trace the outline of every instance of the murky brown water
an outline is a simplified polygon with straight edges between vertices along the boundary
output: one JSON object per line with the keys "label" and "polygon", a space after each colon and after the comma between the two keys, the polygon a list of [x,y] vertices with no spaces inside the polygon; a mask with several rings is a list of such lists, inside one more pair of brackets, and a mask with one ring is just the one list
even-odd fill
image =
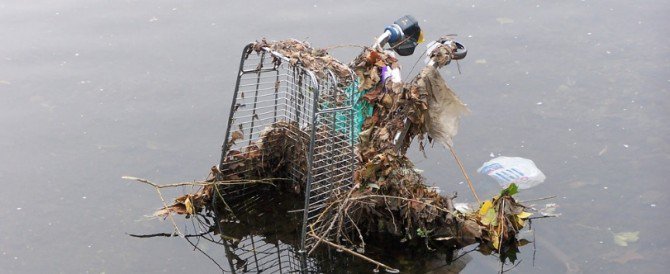
{"label": "murky brown water", "polygon": [[[464,119],[455,145],[467,169],[471,172],[482,197],[498,192],[497,184],[474,172],[491,154],[532,158],[548,177],[543,185],[521,192],[522,200],[553,195],[563,216],[534,223],[538,239],[534,265],[532,247],[522,248],[522,263],[513,270],[519,273],[564,273],[568,269],[585,273],[660,273],[667,267],[670,243],[664,233],[670,222],[664,209],[670,206],[665,168],[670,162],[668,110],[670,103],[670,50],[668,32],[670,5],[660,0],[634,4],[627,1],[448,1],[418,2],[300,1],[232,3],[212,1],[0,1],[0,179],[3,189],[0,195],[0,264],[4,273],[216,272],[218,268],[180,239],[132,239],[124,233],[150,233],[169,230],[169,222],[147,221],[142,217],[161,205],[152,188],[121,180],[122,175],[146,177],[162,183],[202,178],[218,159],[240,52],[244,44],[262,37],[309,39],[317,48],[345,44],[370,44],[384,25],[404,14],[417,16],[429,40],[454,32],[469,49],[468,57],[460,63],[462,75],[452,66],[443,71],[452,87],[470,107],[473,113]],[[444,189],[461,192],[461,201],[472,200],[448,152],[437,145],[424,160],[418,151],[411,154],[430,180]],[[497,258],[474,255],[465,273],[492,273],[498,269]],[[624,247],[614,244],[613,233],[639,230],[639,240]],[[333,52],[343,60],[351,60],[358,50],[345,48]],[[407,71],[418,57],[403,59]]]}

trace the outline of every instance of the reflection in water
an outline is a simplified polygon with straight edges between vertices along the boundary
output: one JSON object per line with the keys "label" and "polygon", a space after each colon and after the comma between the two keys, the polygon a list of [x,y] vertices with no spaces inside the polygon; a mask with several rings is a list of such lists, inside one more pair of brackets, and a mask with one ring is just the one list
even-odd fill
{"label": "reflection in water", "polygon": [[[185,235],[185,239],[197,250],[201,252],[223,272],[241,273],[368,273],[375,270],[373,264],[322,244],[313,254],[300,251],[302,207],[300,194],[278,191],[273,185],[257,184],[252,186],[236,185],[226,185],[221,187],[222,199],[214,199],[211,213],[192,215],[193,224],[199,226],[201,233]],[[418,245],[416,241],[401,243],[389,236],[382,235],[368,238],[364,253],[368,257],[387,263],[404,273],[460,273],[472,259],[469,253],[476,251],[486,255],[492,254],[486,247],[474,245],[462,249],[434,250]],[[516,255],[519,251],[518,245],[509,245],[502,253],[499,260],[513,263],[500,263],[500,270],[515,267]],[[135,235],[131,236],[144,238],[160,236],[170,237],[175,235],[162,234]],[[215,249],[202,247],[204,242],[214,244]]]}
{"label": "reflection in water", "polygon": [[240,186],[229,186],[221,190],[224,199],[214,199],[214,206],[216,231],[225,250],[227,263],[233,272],[260,272],[279,273],[294,272],[308,269],[312,272],[317,269],[317,261],[313,259],[308,260],[304,254],[299,253],[300,234],[302,211],[291,211],[297,208],[301,208],[301,204],[294,201],[300,201],[291,195],[276,196],[272,193],[279,193],[273,187],[265,186],[248,187]]}

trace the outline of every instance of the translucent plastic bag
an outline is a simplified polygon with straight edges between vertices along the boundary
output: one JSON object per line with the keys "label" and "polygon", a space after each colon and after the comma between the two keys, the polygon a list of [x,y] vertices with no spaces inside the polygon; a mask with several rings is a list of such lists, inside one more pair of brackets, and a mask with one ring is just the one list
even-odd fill
{"label": "translucent plastic bag", "polygon": [[520,189],[527,189],[543,183],[546,177],[537,167],[533,161],[531,160],[519,157],[510,157],[500,156],[484,163],[477,171],[482,174],[488,175],[496,180],[500,184],[502,188],[507,188],[512,183],[517,184]]}

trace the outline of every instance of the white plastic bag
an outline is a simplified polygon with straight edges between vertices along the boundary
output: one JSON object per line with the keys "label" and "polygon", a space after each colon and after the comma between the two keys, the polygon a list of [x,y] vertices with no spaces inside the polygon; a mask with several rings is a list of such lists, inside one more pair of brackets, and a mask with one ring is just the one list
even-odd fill
{"label": "white plastic bag", "polygon": [[507,188],[511,183],[515,183],[520,189],[527,189],[543,183],[546,177],[537,167],[533,161],[531,160],[519,157],[509,157],[501,156],[484,163],[477,171],[482,174],[488,175],[496,180],[500,184],[502,188]]}

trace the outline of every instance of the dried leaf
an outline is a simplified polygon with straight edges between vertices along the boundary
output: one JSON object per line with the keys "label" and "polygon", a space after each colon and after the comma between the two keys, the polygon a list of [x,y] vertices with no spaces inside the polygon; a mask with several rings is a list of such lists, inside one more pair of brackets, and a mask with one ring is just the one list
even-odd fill
{"label": "dried leaf", "polygon": [[376,179],[376,173],[379,169],[380,168],[379,165],[371,162],[369,162],[365,165],[365,169],[362,175],[363,177],[363,179],[368,179],[372,180]]}
{"label": "dried leaf", "polygon": [[494,208],[490,208],[483,217],[482,216],[481,223],[484,225],[491,225],[495,227],[497,224],[497,213]]}
{"label": "dried leaf", "polygon": [[186,213],[190,215],[195,213],[195,209],[191,200],[191,198],[190,196],[185,199],[184,204],[186,208]]}
{"label": "dried leaf", "polygon": [[515,226],[518,229],[522,228],[525,224],[525,220],[518,217],[519,216],[514,216]]}
{"label": "dried leaf", "polygon": [[370,135],[372,134],[372,127],[369,128],[359,133],[360,142],[363,144],[367,144],[368,143],[370,139]]}
{"label": "dried leaf", "polygon": [[488,200],[484,202],[480,208],[479,213],[481,216],[485,215],[490,208],[492,208],[493,204],[491,200]]}
{"label": "dried leaf", "polygon": [[517,244],[517,246],[521,247],[526,245],[530,243],[532,243],[532,242],[526,239],[520,239]]}
{"label": "dried leaf", "polygon": [[371,81],[375,83],[375,85],[380,82],[380,78],[381,79],[379,74],[378,67],[371,67],[368,72],[369,77]]}
{"label": "dried leaf", "polygon": [[463,224],[462,230],[464,235],[462,236],[474,239],[475,238],[481,238],[482,234],[482,231],[480,225],[475,222],[471,220],[466,220]]}
{"label": "dried leaf", "polygon": [[381,102],[384,107],[388,109],[390,109],[393,105],[393,97],[389,94],[385,94],[382,98]]}
{"label": "dried leaf", "polygon": [[165,217],[171,212],[169,208],[165,208],[158,210],[153,213],[152,216],[153,217]]}
{"label": "dried leaf", "polygon": [[369,92],[362,96],[365,100],[366,99],[368,102],[373,103],[378,100],[377,99],[381,91],[381,88],[377,88]]}
{"label": "dried leaf", "polygon": [[525,219],[529,218],[532,214],[533,213],[526,212],[522,212],[520,213],[515,215],[515,219],[518,228],[522,228],[525,224]]}
{"label": "dried leaf", "polygon": [[615,244],[619,245],[620,246],[628,246],[628,243],[632,243],[637,241],[639,238],[639,231],[634,231],[636,232],[624,232],[616,233],[613,235]]}
{"label": "dried leaf", "polygon": [[491,237],[491,241],[493,245],[493,246],[496,250],[500,248],[499,247],[500,242],[499,237],[500,237],[497,231],[497,230],[494,229],[492,234]]}
{"label": "dried leaf", "polygon": [[234,131],[231,135],[231,140],[232,142],[236,142],[236,141],[244,138],[243,135],[243,133],[239,131]]}
{"label": "dried leaf", "polygon": [[379,131],[378,136],[379,140],[384,141],[388,140],[389,136],[389,131],[384,127]]}
{"label": "dried leaf", "polygon": [[515,215],[518,217],[522,219],[526,219],[532,215],[532,213],[526,212],[522,212],[522,213]]}
{"label": "dried leaf", "polygon": [[381,58],[380,54],[375,51],[370,51],[366,59],[368,65],[372,65],[376,63],[377,63],[377,61],[381,59]]}

